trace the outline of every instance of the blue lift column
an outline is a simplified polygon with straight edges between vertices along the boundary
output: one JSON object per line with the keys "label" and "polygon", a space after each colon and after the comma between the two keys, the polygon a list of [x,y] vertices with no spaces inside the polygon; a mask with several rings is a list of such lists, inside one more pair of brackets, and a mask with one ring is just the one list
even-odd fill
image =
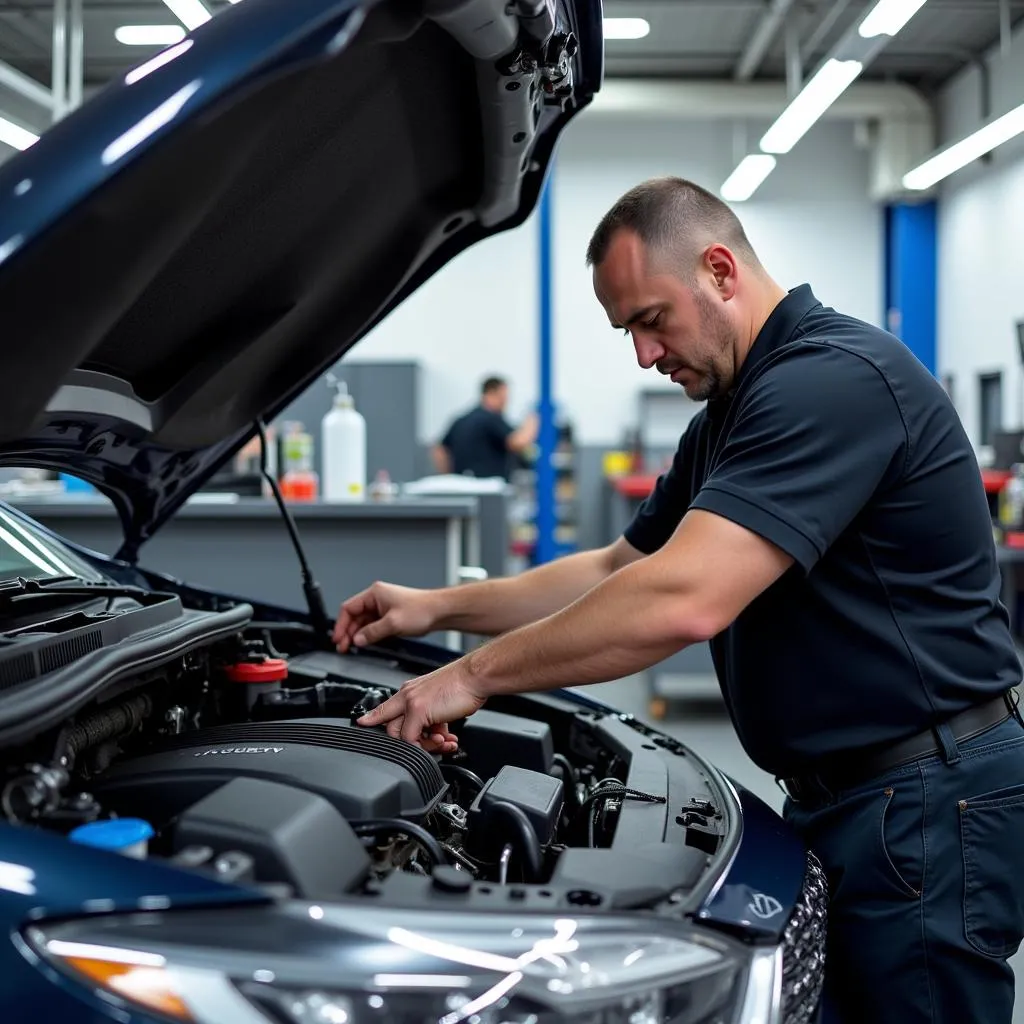
{"label": "blue lift column", "polygon": [[556,495],[554,462],[553,457],[557,443],[557,433],[553,394],[552,195],[554,170],[550,167],[539,205],[539,303],[539,332],[538,336],[539,376],[539,419],[538,454],[536,466],[536,541],[534,560],[536,564],[550,563],[556,556]]}
{"label": "blue lift column", "polygon": [[937,372],[937,203],[933,200],[919,203],[899,203],[888,206],[885,212],[885,242],[886,276],[885,284],[886,328],[902,340],[933,375]]}

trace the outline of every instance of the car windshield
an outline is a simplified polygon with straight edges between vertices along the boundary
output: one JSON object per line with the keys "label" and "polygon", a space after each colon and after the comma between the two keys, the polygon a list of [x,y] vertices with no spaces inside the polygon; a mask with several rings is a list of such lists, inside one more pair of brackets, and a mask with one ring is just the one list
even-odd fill
{"label": "car windshield", "polygon": [[0,506],[0,581],[21,577],[33,579],[43,579],[59,576],[77,576],[86,581],[101,582],[105,579],[103,575],[63,545],[37,529],[33,525]]}

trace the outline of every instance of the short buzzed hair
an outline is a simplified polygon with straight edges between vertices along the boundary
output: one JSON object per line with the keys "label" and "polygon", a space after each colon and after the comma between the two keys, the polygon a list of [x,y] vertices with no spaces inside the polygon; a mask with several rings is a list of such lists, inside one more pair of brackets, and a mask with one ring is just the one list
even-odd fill
{"label": "short buzzed hair", "polygon": [[496,376],[492,376],[485,379],[481,387],[481,393],[484,395],[490,394],[506,386],[506,382],[503,378]]}
{"label": "short buzzed hair", "polygon": [[760,263],[738,218],[726,203],[712,193],[690,181],[676,177],[662,177],[645,181],[626,192],[603,217],[592,235],[586,254],[587,265],[591,267],[602,264],[615,233],[622,229],[634,231],[648,250],[672,253],[680,260],[679,272],[686,272],[687,250],[700,244],[703,239],[728,246],[743,262],[760,270]]}

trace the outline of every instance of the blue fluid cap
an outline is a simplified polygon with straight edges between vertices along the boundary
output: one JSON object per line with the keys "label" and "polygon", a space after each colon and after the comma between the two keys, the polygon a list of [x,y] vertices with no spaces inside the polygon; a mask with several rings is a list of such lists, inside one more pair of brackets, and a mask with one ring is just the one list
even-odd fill
{"label": "blue fluid cap", "polygon": [[85,845],[117,852],[126,852],[135,850],[139,845],[147,842],[155,834],[152,826],[142,819],[125,818],[92,822],[78,827],[69,834],[70,841]]}

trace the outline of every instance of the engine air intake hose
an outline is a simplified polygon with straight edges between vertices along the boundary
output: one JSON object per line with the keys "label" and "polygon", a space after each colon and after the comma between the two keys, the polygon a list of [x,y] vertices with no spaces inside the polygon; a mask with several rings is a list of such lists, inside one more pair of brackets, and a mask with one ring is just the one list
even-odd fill
{"label": "engine air intake hose", "polygon": [[82,752],[107,741],[133,733],[152,712],[152,699],[147,695],[141,694],[113,707],[100,712],[69,728],[62,736],[57,754],[58,759],[66,756],[69,765],[73,765],[76,759]]}

